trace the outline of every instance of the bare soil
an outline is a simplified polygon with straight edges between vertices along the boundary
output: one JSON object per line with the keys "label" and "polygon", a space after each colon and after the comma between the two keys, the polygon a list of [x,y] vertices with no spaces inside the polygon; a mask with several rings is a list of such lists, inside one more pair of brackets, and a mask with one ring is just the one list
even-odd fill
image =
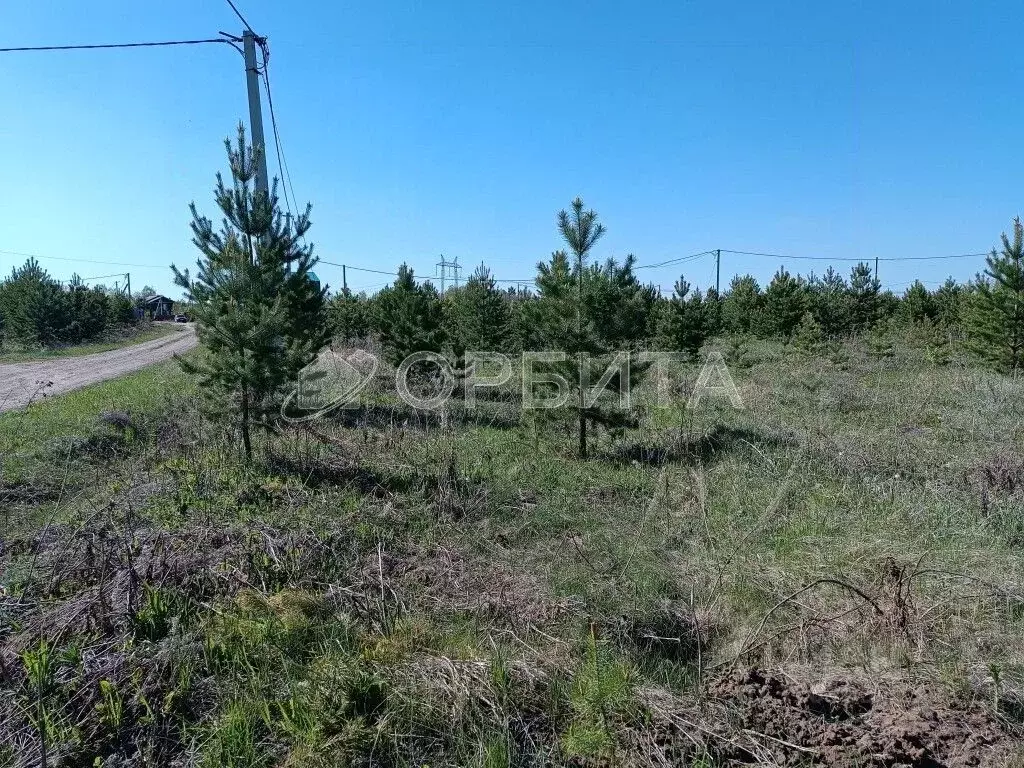
{"label": "bare soil", "polygon": [[[974,702],[958,701],[931,685],[876,681],[870,691],[863,683],[837,678],[813,686],[754,667],[725,676],[711,685],[711,696],[729,709],[733,733],[762,736],[760,758],[770,754],[773,762],[782,765],[818,764],[832,766],[975,766],[1004,764],[1019,743],[994,716]],[[743,761],[745,748],[732,757]]]}
{"label": "bare soil", "polygon": [[191,350],[197,343],[194,326],[182,324],[175,333],[152,341],[98,354],[47,361],[0,364],[0,412],[19,409],[38,399],[65,393],[120,376],[150,366]]}

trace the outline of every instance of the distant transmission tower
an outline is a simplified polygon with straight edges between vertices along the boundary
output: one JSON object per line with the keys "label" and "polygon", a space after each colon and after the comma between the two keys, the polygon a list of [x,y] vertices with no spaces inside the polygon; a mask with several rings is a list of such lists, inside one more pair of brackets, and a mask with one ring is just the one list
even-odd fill
{"label": "distant transmission tower", "polygon": [[457,289],[459,286],[459,274],[462,268],[458,263],[458,256],[452,261],[447,261],[442,253],[440,262],[436,265],[440,270],[440,277],[441,285],[440,292],[444,294],[446,286],[446,279],[450,274]]}

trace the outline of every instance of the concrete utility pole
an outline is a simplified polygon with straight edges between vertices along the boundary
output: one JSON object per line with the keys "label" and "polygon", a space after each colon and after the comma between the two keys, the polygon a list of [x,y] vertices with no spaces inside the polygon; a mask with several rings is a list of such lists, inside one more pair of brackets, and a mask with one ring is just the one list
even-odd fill
{"label": "concrete utility pole", "polygon": [[721,249],[716,249],[716,293],[719,297],[721,296],[720,285],[720,269]]}
{"label": "concrete utility pole", "polygon": [[258,150],[258,156],[254,191],[269,195],[269,184],[267,168],[266,147],[264,136],[259,79],[260,74],[257,65],[256,48],[258,42],[263,38],[257,38],[251,31],[245,30],[242,36],[247,82],[251,140],[253,148]]}
{"label": "concrete utility pole", "polygon": [[876,255],[875,260],[873,278],[877,280],[878,278],[879,257],[877,256]]}

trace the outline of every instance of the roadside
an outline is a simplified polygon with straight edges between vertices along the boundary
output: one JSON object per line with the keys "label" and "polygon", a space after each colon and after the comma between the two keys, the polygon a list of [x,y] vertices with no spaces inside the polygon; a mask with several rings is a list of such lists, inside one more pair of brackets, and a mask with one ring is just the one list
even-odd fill
{"label": "roadside", "polygon": [[38,399],[68,392],[138,370],[191,350],[197,343],[194,328],[190,325],[167,326],[168,332],[153,340],[118,348],[112,351],[48,360],[13,363],[0,363],[0,412],[21,408]]}
{"label": "roadside", "polygon": [[128,333],[122,332],[115,337],[89,343],[48,349],[36,349],[12,351],[0,351],[0,365],[29,362],[54,360],[102,353],[136,345],[163,338],[181,330],[178,324],[160,321],[148,323],[143,328],[132,328]]}

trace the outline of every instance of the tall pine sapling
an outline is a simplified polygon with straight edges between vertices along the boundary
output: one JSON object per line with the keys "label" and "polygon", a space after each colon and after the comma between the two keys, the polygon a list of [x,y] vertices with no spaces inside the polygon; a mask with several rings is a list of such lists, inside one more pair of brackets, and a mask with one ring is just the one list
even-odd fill
{"label": "tall pine sapling", "polygon": [[1013,221],[1013,237],[1012,242],[1006,233],[1002,234],[1002,252],[993,251],[987,260],[986,276],[977,278],[967,317],[970,344],[974,351],[997,369],[1016,375],[1024,360],[1024,227],[1019,216]]}
{"label": "tall pine sapling", "polygon": [[298,243],[310,228],[309,207],[292,222],[286,222],[278,206],[275,183],[269,194],[253,190],[260,148],[247,145],[244,127],[240,124],[235,145],[226,140],[231,176],[230,187],[218,172],[214,198],[224,217],[219,230],[191,203],[193,242],[200,252],[195,278],[172,265],[176,281],[191,304],[202,352],[198,358],[178,360],[185,371],[198,376],[212,411],[237,423],[247,459],[252,456],[251,425],[258,423],[269,426],[276,420],[286,388],[296,382],[300,371],[315,359],[328,334],[323,316],[325,290],[308,278],[315,261],[312,245]]}
{"label": "tall pine sapling", "polygon": [[29,258],[23,266],[14,268],[9,277],[0,287],[0,314],[4,317],[6,334],[10,338],[26,346],[51,346],[66,340],[65,333],[71,320],[67,298],[60,285],[34,258]]}
{"label": "tall pine sapling", "polygon": [[835,338],[848,333],[850,328],[850,315],[848,287],[844,278],[830,266],[821,277],[810,281],[812,310],[814,314],[814,318],[820,326],[823,334],[828,338]]}
{"label": "tall pine sapling", "polygon": [[[603,335],[596,327],[601,318],[591,314],[587,299],[589,292],[587,281],[608,278],[609,271],[588,269],[586,263],[593,246],[605,232],[594,211],[584,211],[584,203],[578,198],[572,202],[572,212],[561,211],[558,216],[559,233],[572,252],[573,264],[565,252],[556,250],[550,262],[538,265],[537,285],[540,297],[535,306],[534,316],[543,331],[542,335],[545,347],[565,354],[565,361],[555,366],[571,390],[572,407],[578,426],[579,457],[586,459],[588,455],[587,424],[591,422],[609,427],[620,427],[627,423],[628,417],[621,411],[602,407],[593,391],[593,382],[603,382],[608,363],[614,361],[612,350],[602,341]],[[631,381],[645,371],[648,365],[620,366],[604,384],[606,390],[620,393],[631,385]]]}
{"label": "tall pine sapling", "polygon": [[636,260],[630,253],[621,264],[609,257],[603,265],[591,264],[584,280],[584,312],[594,318],[599,318],[596,329],[603,344],[616,349],[635,348],[650,338],[656,330],[658,299],[658,292],[653,286],[641,284],[634,271]]}
{"label": "tall pine sapling", "polygon": [[924,342],[926,359],[933,364],[940,366],[948,365],[952,361],[953,345],[952,333],[949,327],[937,321],[925,319],[920,325],[920,335]]}
{"label": "tall pine sapling", "polygon": [[575,337],[572,344],[577,362],[577,392],[579,435],[579,452],[582,459],[587,459],[587,417],[585,411],[584,375],[589,366],[588,353],[596,351],[593,327],[584,321],[584,265],[594,245],[605,233],[605,227],[597,221],[597,214],[592,210],[584,211],[584,202],[578,196],[572,203],[572,215],[563,210],[558,213],[558,230],[576,258],[577,291],[575,313],[576,318]]}
{"label": "tall pine sapling", "polygon": [[355,294],[346,287],[329,301],[327,307],[327,316],[332,335],[341,342],[348,342],[366,338],[369,332],[370,324],[370,301],[365,293]]}
{"label": "tall pine sapling", "polygon": [[962,324],[962,310],[964,290],[962,286],[956,283],[952,277],[948,277],[944,283],[933,294],[936,313],[936,318],[938,322],[951,329],[959,329]]}
{"label": "tall pine sapling", "polygon": [[904,321],[910,325],[927,323],[935,319],[937,315],[937,309],[934,298],[922,282],[918,278],[905,291],[901,301],[900,314]]}

